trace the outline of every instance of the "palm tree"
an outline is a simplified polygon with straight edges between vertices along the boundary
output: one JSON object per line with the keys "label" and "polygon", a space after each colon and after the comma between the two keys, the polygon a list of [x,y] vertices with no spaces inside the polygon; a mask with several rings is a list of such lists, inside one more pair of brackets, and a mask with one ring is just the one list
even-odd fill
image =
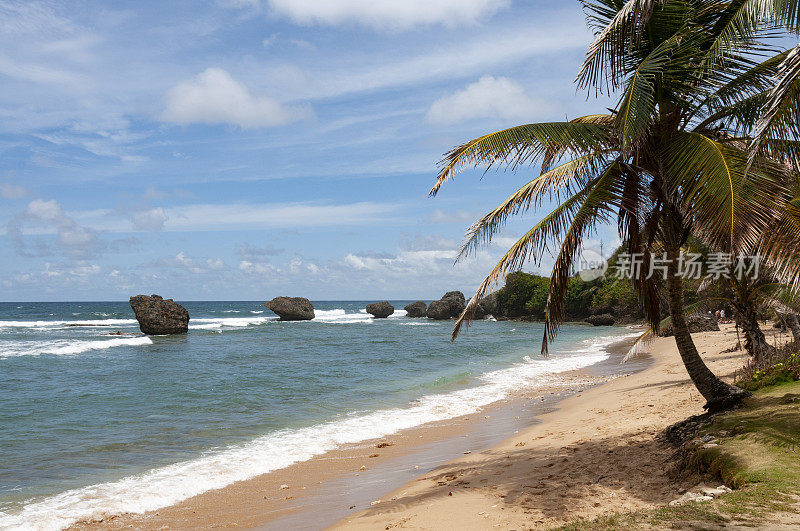
{"label": "palm tree", "polygon": [[[795,16],[764,8],[765,0],[726,1],[688,0],[583,0],[588,22],[596,33],[576,80],[579,88],[620,96],[612,112],[585,116],[570,121],[527,124],[484,135],[448,151],[430,195],[435,196],[443,184],[466,167],[505,165],[513,170],[541,162],[541,173],[469,228],[459,258],[488,242],[511,216],[542,205],[544,199],[557,199],[558,206],[530,229],[507,252],[482,283],[454,327],[453,339],[489,288],[507,271],[519,269],[529,258],[538,262],[551,245],[557,245],[546,312],[542,352],[554,337],[564,316],[565,292],[584,239],[602,225],[615,222],[630,253],[642,254],[646,271],[657,241],[665,253],[667,303],[672,319],[676,343],[689,376],[712,410],[739,402],[747,393],[718,379],[705,365],[691,338],[686,321],[679,260],[681,247],[692,233],[711,247],[735,254],[741,249],[758,248],[760,235],[791,206],[788,182],[794,170],[785,161],[797,145],[765,135],[759,148],[750,150],[758,114],[788,53],[767,45],[773,35],[764,29],[797,23]],[[634,285],[650,325],[657,331],[662,316],[656,278],[634,278]]]}

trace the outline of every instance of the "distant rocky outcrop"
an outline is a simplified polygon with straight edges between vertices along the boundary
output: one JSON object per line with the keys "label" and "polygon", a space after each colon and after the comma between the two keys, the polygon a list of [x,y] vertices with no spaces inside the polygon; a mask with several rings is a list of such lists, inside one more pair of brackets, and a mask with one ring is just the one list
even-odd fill
{"label": "distant rocky outcrop", "polygon": [[312,320],[315,316],[313,304],[306,298],[298,297],[288,297],[283,296],[275,298],[263,305],[278,315],[282,321],[291,321]]}
{"label": "distant rocky outcrop", "polygon": [[[687,321],[690,333],[695,333],[711,331],[720,331],[717,321],[713,317],[709,317],[702,315],[691,315],[687,317]],[[674,332],[671,320],[669,323],[662,327],[659,333],[659,336],[664,337],[674,336]]]}
{"label": "distant rocky outcrop", "polygon": [[611,326],[615,323],[615,319],[612,315],[608,313],[602,314],[589,316],[585,321],[590,324],[594,326]]}
{"label": "distant rocky outcrop", "polygon": [[404,309],[407,313],[407,316],[412,318],[425,317],[427,310],[427,304],[423,301],[416,301],[404,307]]}
{"label": "distant rocky outcrop", "polygon": [[501,313],[498,299],[499,291],[496,291],[484,297],[480,302],[480,305],[484,313],[484,316],[487,315],[499,316]]}
{"label": "distant rocky outcrop", "polygon": [[431,319],[438,320],[444,320],[458,317],[462,313],[465,308],[465,298],[462,292],[458,291],[453,291],[445,294],[440,300],[431,302],[427,309],[426,316]]}
{"label": "distant rocky outcrop", "polygon": [[130,298],[130,305],[134,312],[142,332],[149,335],[185,334],[188,330],[189,314],[185,308],[171,299],[165,299],[157,295],[138,295]]}
{"label": "distant rocky outcrop", "polygon": [[372,315],[376,318],[386,318],[394,313],[394,307],[387,301],[383,301],[366,305],[366,312]]}

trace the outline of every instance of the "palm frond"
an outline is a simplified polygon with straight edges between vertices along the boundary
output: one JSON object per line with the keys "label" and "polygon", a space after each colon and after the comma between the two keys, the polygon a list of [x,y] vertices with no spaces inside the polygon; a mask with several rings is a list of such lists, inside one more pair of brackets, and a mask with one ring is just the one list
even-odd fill
{"label": "palm frond", "polygon": [[506,165],[513,169],[522,164],[531,164],[549,148],[559,148],[575,155],[581,155],[587,153],[606,149],[613,140],[611,128],[603,124],[570,122],[552,122],[523,125],[485,135],[457,147],[447,153],[441,163],[441,168],[436,182],[430,192],[431,197],[435,196],[441,186],[458,172],[468,167],[484,166],[488,169],[494,165]]}
{"label": "palm frond", "polygon": [[543,173],[520,188],[496,208],[484,216],[469,228],[457,259],[461,258],[477,249],[480,245],[488,243],[509,217],[527,211],[532,205],[539,206],[544,197],[555,195],[557,200],[564,194],[573,194],[576,189],[584,187],[593,176],[597,174],[608,156],[601,152],[586,155],[564,163]]}

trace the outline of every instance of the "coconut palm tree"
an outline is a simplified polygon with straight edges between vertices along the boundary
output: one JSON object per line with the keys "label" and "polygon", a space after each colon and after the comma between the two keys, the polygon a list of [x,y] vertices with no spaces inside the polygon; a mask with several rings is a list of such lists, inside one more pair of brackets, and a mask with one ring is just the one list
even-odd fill
{"label": "coconut palm tree", "polygon": [[[519,269],[529,258],[537,262],[552,245],[556,248],[547,306],[542,351],[554,337],[564,316],[565,293],[584,239],[602,225],[615,223],[631,254],[641,254],[645,272],[652,265],[651,252],[658,244],[666,264],[665,284],[676,344],[688,373],[710,410],[726,407],[741,400],[747,393],[722,381],[707,368],[694,345],[686,321],[680,268],[681,248],[691,233],[712,247],[735,255],[741,249],[758,248],[761,234],[791,207],[789,185],[794,169],[786,163],[790,150],[797,154],[799,145],[765,134],[758,149],[750,149],[758,115],[782,63],[790,55],[769,44],[775,27],[796,24],[796,16],[772,8],[779,1],[637,0],[583,0],[588,22],[596,36],[575,81],[580,89],[619,96],[612,112],[579,117],[570,121],[526,124],[484,135],[448,151],[430,195],[435,196],[443,184],[464,168],[506,166],[514,170],[541,163],[541,173],[470,227],[459,257],[469,254],[493,237],[510,216],[541,206],[549,198],[558,205],[525,233],[507,252],[482,283],[454,327],[453,339],[491,286],[507,271]],[[644,275],[632,280],[650,325],[657,331],[662,314],[656,278]]]}

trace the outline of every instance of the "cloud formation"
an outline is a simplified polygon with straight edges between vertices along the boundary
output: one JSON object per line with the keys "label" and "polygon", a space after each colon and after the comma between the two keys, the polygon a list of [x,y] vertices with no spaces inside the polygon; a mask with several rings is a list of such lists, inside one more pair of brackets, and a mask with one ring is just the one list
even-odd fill
{"label": "cloud formation", "polygon": [[454,124],[470,120],[490,118],[507,120],[533,117],[544,108],[542,102],[527,95],[521,85],[506,77],[483,76],[477,81],[460,90],[439,99],[432,104],[426,117],[429,122],[435,124]]}
{"label": "cloud formation", "polygon": [[207,124],[225,124],[234,125],[244,129],[279,126],[310,118],[312,114],[310,106],[287,106],[270,97],[253,95],[246,86],[236,80],[225,70],[218,68],[208,68],[192,79],[179,83],[167,92],[166,99],[167,103],[161,117],[165,121],[180,124],[202,123]]}
{"label": "cloud formation", "polygon": [[492,15],[510,4],[508,0],[326,0],[269,0],[269,5],[275,13],[288,17],[297,23],[306,24],[334,25],[354,23],[375,28],[409,29],[416,26],[426,26],[435,25],[454,26],[475,23]]}

